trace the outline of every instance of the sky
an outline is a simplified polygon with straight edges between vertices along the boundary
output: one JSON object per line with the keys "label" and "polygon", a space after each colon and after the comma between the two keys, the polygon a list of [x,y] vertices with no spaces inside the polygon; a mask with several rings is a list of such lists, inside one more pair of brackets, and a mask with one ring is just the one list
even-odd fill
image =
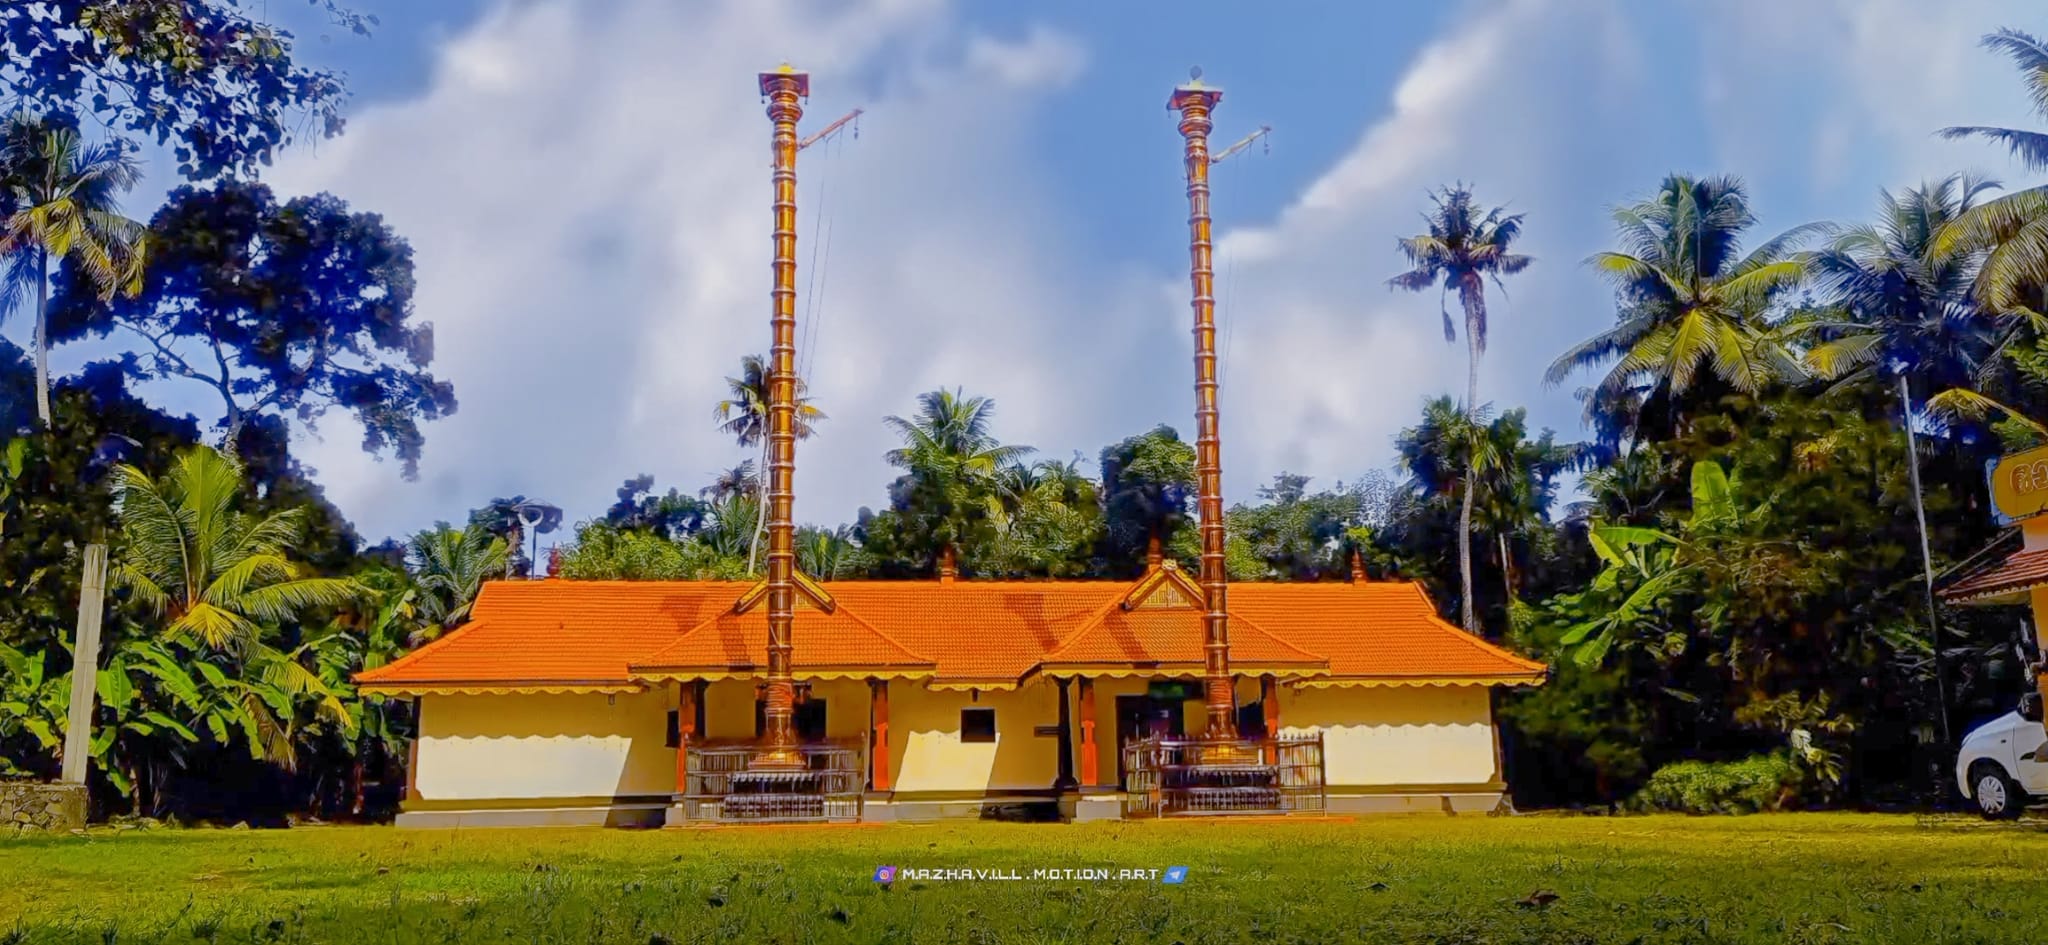
{"label": "sky", "polygon": [[[1571,384],[1546,388],[1541,374],[1558,352],[1613,322],[1612,294],[1581,262],[1610,244],[1610,208],[1648,195],[1666,173],[1735,174],[1747,180],[1764,236],[1810,220],[1860,221],[1884,189],[1976,169],[2015,185],[2037,183],[1990,145],[1934,138],[1946,124],[2037,125],[2014,70],[1976,42],[1995,27],[2048,30],[2038,10],[2018,2],[1891,0],[1466,0],[1441,4],[970,2],[963,0],[358,0],[383,21],[370,39],[331,35],[311,8],[269,0],[267,14],[296,30],[306,60],[346,71],[354,94],[344,135],[288,151],[265,178],[284,195],[327,191],[384,216],[416,249],[416,317],[435,325],[435,373],[456,385],[459,412],[430,425],[418,480],[362,452],[353,422],[333,412],[295,446],[333,500],[371,542],[463,516],[493,496],[520,494],[561,504],[571,522],[602,514],[622,480],[641,473],[691,492],[751,454],[715,430],[711,412],[743,355],[769,347],[769,129],[754,77],[786,60],[813,76],[804,134],[858,106],[859,130],[804,151],[799,162],[799,361],[826,420],[798,449],[797,519],[833,525],[886,502],[887,415],[912,413],[917,393],[944,386],[994,398],[996,435],[1092,469],[1103,446],[1165,422],[1192,438],[1194,404],[1181,143],[1166,98],[1196,64],[1225,95],[1215,117],[1217,146],[1269,124],[1270,138],[1214,170],[1225,500],[1244,501],[1283,470],[1325,486],[1393,465],[1393,439],[1429,397],[1464,390],[1465,345],[1444,343],[1436,294],[1391,293],[1383,283],[1404,267],[1394,241],[1419,229],[1429,189],[1460,180],[1525,218],[1522,247],[1537,262],[1493,295],[1480,398],[1574,439],[1585,435]],[[142,218],[175,182],[160,161],[127,209]],[[151,398],[209,417],[203,393],[159,381]],[[60,371],[105,354],[81,343],[55,353]]]}

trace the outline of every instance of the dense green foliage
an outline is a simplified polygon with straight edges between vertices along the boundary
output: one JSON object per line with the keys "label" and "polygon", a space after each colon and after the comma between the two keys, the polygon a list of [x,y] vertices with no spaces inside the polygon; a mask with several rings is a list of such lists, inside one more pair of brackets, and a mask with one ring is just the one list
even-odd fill
{"label": "dense green foliage", "polygon": [[419,424],[455,412],[454,388],[427,371],[434,355],[432,327],[413,317],[414,270],[411,247],[375,214],[352,211],[344,201],[327,194],[279,201],[267,185],[229,181],[204,189],[185,186],[173,192],[147,228],[148,261],[133,291],[106,301],[92,267],[69,261],[58,281],[50,321],[55,343],[118,332],[140,349],[146,376],[195,382],[221,403],[217,421],[229,442],[256,416],[269,414],[312,425],[332,406],[348,411],[362,426],[366,451],[395,453],[408,476],[415,474],[424,440]]}
{"label": "dense green foliage", "polygon": [[1779,811],[1797,794],[1801,773],[1787,755],[1774,753],[1756,755],[1736,761],[1719,762],[1683,761],[1660,768],[1629,802],[1634,809],[1702,814],[1731,814]]}
{"label": "dense green foliage", "polygon": [[[1790,814],[1759,818],[1394,818],[1215,825],[1198,823],[1040,825],[954,822],[859,830],[594,831],[585,829],[414,831],[345,827],[268,831],[97,830],[90,837],[0,843],[0,874],[35,878],[0,886],[0,926],[23,945],[122,942],[374,942],[867,943],[1336,943],[1893,943],[1919,945],[2036,941],[2048,918],[2035,867],[2048,853],[2048,839],[2037,828],[1897,816]],[[872,882],[876,866],[911,867],[1159,869],[1187,865],[1186,882],[1132,881]]]}
{"label": "dense green foliage", "polygon": [[[294,36],[247,14],[264,6],[244,0],[31,0],[0,5],[0,81],[32,111],[63,118],[73,126],[91,124],[131,131],[172,148],[181,174],[198,180],[253,172],[310,123],[323,136],[340,132],[346,89],[339,75],[298,65],[293,59]],[[376,18],[350,12],[336,0],[306,0],[330,14],[337,26],[365,35]]]}

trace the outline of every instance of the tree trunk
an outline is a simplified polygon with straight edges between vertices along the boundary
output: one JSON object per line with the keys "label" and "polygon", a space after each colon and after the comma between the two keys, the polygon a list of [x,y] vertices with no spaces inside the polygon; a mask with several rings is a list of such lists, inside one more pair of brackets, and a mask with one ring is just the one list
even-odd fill
{"label": "tree trunk", "polygon": [[[1472,433],[1476,434],[1479,426],[1478,399],[1479,364],[1483,351],[1482,333],[1485,316],[1483,289],[1476,273],[1467,273],[1460,283],[1460,296],[1465,315],[1468,352],[1468,388],[1465,409]],[[1468,444],[1464,495],[1461,503],[1459,529],[1459,551],[1463,626],[1469,632],[1479,634],[1475,605],[1471,545],[1472,517],[1477,487],[1475,444]]]}
{"label": "tree trunk", "polygon": [[1468,461],[1463,499],[1461,505],[1458,544],[1461,581],[1462,615],[1464,628],[1469,632],[1478,633],[1473,596],[1474,587],[1472,567],[1471,541],[1472,517],[1476,479]]}
{"label": "tree trunk", "polygon": [[767,490],[769,479],[767,472],[767,465],[769,461],[769,444],[765,434],[762,439],[761,464],[757,468],[757,522],[749,544],[747,572],[751,575],[755,571],[759,548],[767,522],[768,503]]}
{"label": "tree trunk", "polygon": [[47,430],[52,423],[51,390],[48,362],[47,302],[48,264],[46,249],[38,248],[36,264],[37,281],[37,304],[33,343],[35,351],[36,394],[39,420]]}
{"label": "tree trunk", "polygon": [[1503,586],[1505,595],[1504,600],[1504,607],[1511,608],[1515,596],[1509,543],[1505,531],[1497,533],[1500,552]]}
{"label": "tree trunk", "polygon": [[365,776],[366,762],[364,752],[366,748],[359,749],[351,765],[350,782],[350,792],[351,798],[349,812],[351,816],[358,817],[362,815],[365,804]]}

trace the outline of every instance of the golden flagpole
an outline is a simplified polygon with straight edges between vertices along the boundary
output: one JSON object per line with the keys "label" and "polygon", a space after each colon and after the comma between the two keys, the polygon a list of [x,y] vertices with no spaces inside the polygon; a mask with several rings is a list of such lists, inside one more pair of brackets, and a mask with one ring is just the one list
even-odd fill
{"label": "golden flagpole", "polygon": [[799,146],[796,129],[809,88],[809,76],[784,64],[776,70],[759,74],[759,83],[773,127],[773,237],[772,341],[769,378],[767,573],[768,662],[764,691],[764,723],[760,746],[749,766],[754,769],[800,769],[806,766],[793,727],[794,697],[791,638],[794,612],[794,562],[793,486],[795,435],[796,156]]}
{"label": "golden flagpole", "polygon": [[1210,762],[1225,761],[1229,751],[1214,749],[1238,741],[1233,684],[1230,672],[1224,513],[1221,492],[1220,445],[1209,182],[1211,115],[1223,93],[1203,85],[1197,68],[1188,83],[1175,88],[1168,107],[1180,113],[1179,131],[1183,137],[1189,216],[1196,404],[1198,504],[1201,550],[1199,581],[1203,596],[1205,639],[1204,696],[1206,719],[1202,740],[1212,743]]}

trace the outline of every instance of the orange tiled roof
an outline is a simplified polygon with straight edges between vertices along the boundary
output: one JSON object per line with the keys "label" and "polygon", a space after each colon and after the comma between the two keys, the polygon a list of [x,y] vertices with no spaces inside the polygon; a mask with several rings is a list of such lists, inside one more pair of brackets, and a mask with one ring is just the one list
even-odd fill
{"label": "orange tiled roof", "polygon": [[[1205,658],[1204,611],[1191,607],[1125,610],[1119,606],[1110,610],[1043,659],[1043,666],[1094,666],[1120,664],[1202,666]],[[1276,638],[1243,615],[1232,612],[1229,626],[1230,658],[1233,663],[1251,667],[1301,667],[1327,670],[1327,659]]]}
{"label": "orange tiled roof", "polygon": [[[1014,685],[1037,670],[1110,665],[1200,666],[1202,613],[1190,607],[1122,607],[1133,581],[957,581],[842,581],[825,584],[836,606],[830,614],[800,607],[795,623],[793,660],[798,675],[862,669],[869,675],[929,675],[952,684]],[[489,582],[476,603],[471,624],[395,662],[358,676],[368,688],[402,692],[467,689],[629,686],[654,679],[755,671],[765,659],[765,607],[731,612],[751,584],[735,582],[623,582],[546,580]],[[1399,581],[1358,584],[1232,583],[1229,593],[1233,660],[1248,667],[1294,668],[1343,680],[1466,682],[1541,682],[1546,667],[1497,648],[1441,620],[1419,585]]]}
{"label": "orange tiled roof", "polygon": [[549,581],[489,581],[476,601],[468,624],[396,661],[358,675],[364,684],[429,683],[451,687],[503,684],[632,685],[627,663],[674,642],[684,633],[728,609],[752,584],[744,582]]}
{"label": "orange tiled roof", "polygon": [[[835,671],[860,670],[856,675],[888,675],[892,673],[930,674],[937,666],[932,660],[910,651],[842,607],[828,614],[806,606],[795,611],[791,637],[793,670],[814,675]],[[705,673],[751,674],[765,669],[767,641],[767,608],[759,605],[737,615],[729,611],[718,614],[666,646],[633,661],[628,670],[637,677],[671,675],[689,679]]]}
{"label": "orange tiled roof", "polygon": [[1940,595],[1945,599],[1959,603],[1999,597],[2048,583],[2048,548],[2031,551],[2020,551],[1988,567],[1969,573],[1940,590]]}
{"label": "orange tiled roof", "polygon": [[1332,676],[1391,679],[1406,677],[1442,679],[1528,676],[1539,680],[1546,671],[1544,664],[1515,655],[1441,619],[1420,584],[1411,582],[1326,583],[1298,584],[1244,582],[1230,584],[1228,600],[1231,613],[1244,615],[1280,639],[1328,658]]}

